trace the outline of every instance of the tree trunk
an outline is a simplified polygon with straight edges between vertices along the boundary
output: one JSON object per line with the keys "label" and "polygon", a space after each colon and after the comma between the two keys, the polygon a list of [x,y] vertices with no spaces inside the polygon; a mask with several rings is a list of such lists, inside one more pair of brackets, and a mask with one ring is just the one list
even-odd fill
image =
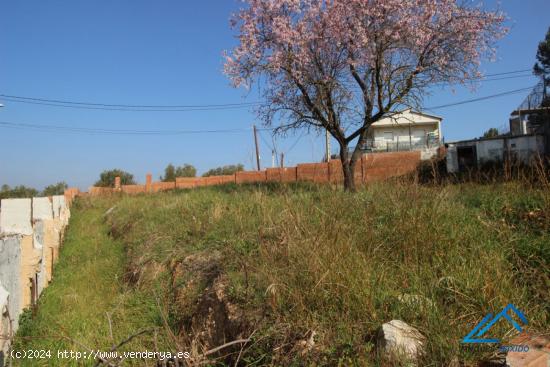
{"label": "tree trunk", "polygon": [[354,178],[355,174],[355,167],[351,164],[350,155],[348,149],[348,144],[344,143],[340,143],[340,160],[341,160],[344,179],[344,191],[354,192],[356,191],[356,187]]}

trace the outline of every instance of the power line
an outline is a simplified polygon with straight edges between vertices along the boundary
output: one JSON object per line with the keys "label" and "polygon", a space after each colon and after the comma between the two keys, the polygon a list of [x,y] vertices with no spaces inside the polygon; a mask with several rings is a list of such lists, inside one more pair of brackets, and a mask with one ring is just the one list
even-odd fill
{"label": "power line", "polygon": [[[12,95],[8,94],[0,94],[1,98],[9,102],[22,103],[55,107],[94,110],[122,111],[139,112],[184,112],[199,111],[228,110],[253,107],[264,103],[259,101],[252,102],[213,104],[177,105],[153,105],[131,104],[123,104],[103,103],[53,99]],[[519,70],[488,74],[480,78],[473,78],[467,79],[473,81],[478,80],[481,82],[527,77],[532,75],[516,75],[499,78],[486,78],[491,77],[523,73],[531,71],[531,69],[522,69]],[[438,84],[450,84],[448,83],[435,83]]]}
{"label": "power line", "polygon": [[486,96],[473,99],[466,100],[458,102],[441,105],[437,106],[429,107],[424,108],[427,110],[432,110],[439,109],[461,105],[485,100],[518,93],[525,91],[530,90],[534,87],[526,87],[528,88],[523,88]]}
{"label": "power line", "polygon": [[114,107],[96,107],[85,105],[70,105],[29,100],[17,99],[10,97],[0,96],[1,99],[10,102],[49,106],[75,109],[96,110],[118,111],[141,112],[181,112],[204,111],[227,110],[239,109],[252,107],[258,104],[249,104],[220,106],[206,107],[173,108],[136,108]]}
{"label": "power line", "polygon": [[50,132],[61,132],[72,133],[108,135],[174,135],[197,134],[220,133],[237,133],[250,132],[252,129],[230,129],[208,130],[145,130],[123,129],[110,129],[88,128],[84,128],[55,125],[44,125],[24,123],[19,123],[4,121],[0,121],[0,127],[27,130],[34,130]]}
{"label": "power line", "polygon": [[[209,130],[154,130],[114,129],[84,128],[55,125],[44,125],[25,123],[19,123],[4,121],[0,121],[0,127],[16,129],[22,129],[43,131],[93,134],[116,135],[171,135],[194,134],[219,133],[227,133],[250,132],[251,128],[245,129],[231,129]],[[427,110],[433,110],[446,108],[505,96],[530,90],[534,87],[527,87],[482,97],[436,106],[424,108]],[[292,150],[303,136],[303,133],[287,151],[287,153]],[[258,131],[272,131],[277,128],[263,128]],[[264,139],[261,133],[260,136]],[[271,144],[265,143],[269,146]]]}
{"label": "power line", "polygon": [[523,69],[521,70],[511,71],[498,73],[488,74],[485,75],[485,77],[495,76],[513,74],[525,72],[532,72],[533,69]]}
{"label": "power line", "polygon": [[298,143],[303,137],[305,134],[304,135],[305,130],[304,130],[292,145],[286,150],[285,154],[289,154]]}
{"label": "power line", "polygon": [[3,94],[0,94],[0,97],[25,100],[27,101],[44,102],[55,104],[80,105],[83,106],[108,107],[123,108],[138,108],[147,109],[151,108],[162,109],[180,109],[203,108],[219,108],[241,106],[256,105],[261,103],[259,102],[227,103],[225,104],[209,104],[187,105],[151,105],[115,104],[97,103],[50,99],[31,97],[19,96]]}
{"label": "power line", "polygon": [[[517,75],[509,76],[494,78],[487,78],[489,79],[481,78],[473,78],[467,79],[467,81],[476,82],[476,81],[482,83],[488,82],[505,80],[523,78],[532,77],[536,77],[532,74],[527,74],[525,75]],[[434,83],[434,85],[457,85],[457,83],[445,82],[436,82],[438,83]]]}

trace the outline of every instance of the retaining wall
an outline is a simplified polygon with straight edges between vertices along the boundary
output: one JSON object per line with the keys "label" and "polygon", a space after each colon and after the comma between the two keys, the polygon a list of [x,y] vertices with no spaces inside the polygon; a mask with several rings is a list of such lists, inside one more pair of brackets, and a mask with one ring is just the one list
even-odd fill
{"label": "retaining wall", "polygon": [[62,195],[29,199],[3,199],[0,203],[0,353],[6,353],[9,346],[9,339],[17,330],[20,316],[25,309],[35,306],[39,296],[52,280],[54,265],[58,257],[64,231],[70,216],[69,205],[78,194],[78,190],[71,188]]}

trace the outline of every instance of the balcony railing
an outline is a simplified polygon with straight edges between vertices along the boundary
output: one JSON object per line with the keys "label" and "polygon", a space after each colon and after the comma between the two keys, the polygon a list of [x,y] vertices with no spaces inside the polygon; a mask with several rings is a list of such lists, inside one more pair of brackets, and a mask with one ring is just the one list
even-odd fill
{"label": "balcony railing", "polygon": [[409,151],[417,151],[437,147],[442,143],[438,137],[431,137],[429,136],[420,140],[412,141],[407,140],[403,141],[383,141],[369,140],[363,145],[362,150],[366,152],[386,152]]}

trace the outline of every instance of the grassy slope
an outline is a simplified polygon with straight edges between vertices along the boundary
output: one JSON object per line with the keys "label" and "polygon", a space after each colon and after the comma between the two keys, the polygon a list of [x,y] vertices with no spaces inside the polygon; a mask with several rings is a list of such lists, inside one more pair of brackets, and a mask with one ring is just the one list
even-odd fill
{"label": "grassy slope", "polygon": [[[373,335],[382,323],[394,319],[401,319],[419,328],[430,339],[425,364],[444,365],[455,357],[470,363],[493,352],[494,348],[472,348],[460,344],[460,340],[487,312],[496,311],[512,302],[528,314],[532,330],[548,330],[550,325],[548,317],[550,198],[547,191],[529,189],[518,184],[487,186],[464,185],[431,188],[395,183],[372,185],[358,194],[350,195],[324,187],[217,188],[123,199],[111,220],[114,230],[129,249],[130,268],[139,269],[137,276],[146,288],[151,279],[165,283],[168,294],[184,294],[173,301],[172,316],[174,328],[191,328],[204,290],[213,285],[211,279],[189,284],[196,275],[174,270],[192,254],[208,257],[220,252],[222,260],[212,260],[229,286],[227,292],[232,302],[244,311],[249,327],[243,329],[242,337],[255,330],[256,343],[245,349],[244,361],[287,365],[291,363],[360,364],[378,363],[373,348]],[[436,307],[406,306],[397,299],[403,293],[424,296],[434,301]],[[306,354],[300,346],[314,330],[315,349]],[[175,280],[166,283],[158,269],[159,263]],[[510,329],[503,323],[494,330],[497,336],[505,335]],[[195,334],[187,332],[186,342],[205,340]]]}
{"label": "grassy slope", "polygon": [[[34,334],[47,331],[48,319],[61,319],[68,334],[97,347],[111,344],[104,312],[117,313],[117,339],[143,325],[159,325],[164,314],[182,350],[200,350],[201,342],[212,348],[200,327],[205,325],[205,302],[219,283],[223,285],[224,305],[238,320],[221,331],[229,339],[253,334],[253,342],[244,347],[240,363],[286,365],[320,364],[325,365],[379,365],[372,340],[381,323],[400,318],[420,329],[429,339],[424,365],[444,366],[455,357],[469,364],[493,352],[495,347],[476,348],[460,344],[460,340],[488,312],[495,311],[512,302],[527,314],[532,332],[550,329],[549,311],[550,197],[548,191],[531,189],[515,184],[485,186],[462,185],[431,188],[397,183],[384,183],[350,195],[323,186],[224,187],[121,198],[109,219],[114,241],[108,237],[100,215],[108,206],[100,201],[87,210],[76,209],[54,284],[47,291],[37,318],[31,325]],[[423,295],[433,301],[435,306],[405,305],[397,299],[403,294]],[[509,328],[503,323],[496,326],[495,336],[509,335]],[[314,330],[314,347],[309,351],[303,346]],[[151,342],[151,337],[142,339],[131,350]],[[123,265],[129,286],[122,283],[120,277]],[[226,362],[238,357],[239,348],[232,351]],[[93,256],[95,245],[107,256]],[[91,279],[85,267],[98,274]],[[126,247],[126,260],[123,256],[121,244]],[[133,317],[141,309],[145,316]],[[90,310],[89,303],[98,303]]]}
{"label": "grassy slope", "polygon": [[[108,229],[103,219],[103,214],[109,206],[109,202],[100,200],[91,205],[73,207],[71,220],[61,252],[59,263],[55,267],[53,282],[42,295],[36,316],[31,319],[31,314],[27,313],[18,333],[14,350],[52,350],[52,358],[43,360],[29,359],[15,361],[15,365],[27,366],[72,366],[93,365],[93,360],[79,360],[57,359],[57,350],[86,351],[86,347],[105,351],[110,349],[113,342],[117,343],[146,325],[154,324],[150,305],[135,291],[127,290],[122,280],[124,269],[124,245],[108,237]],[[152,343],[146,343],[138,346],[152,348]],[[112,339],[109,324],[109,317],[112,323]]]}

